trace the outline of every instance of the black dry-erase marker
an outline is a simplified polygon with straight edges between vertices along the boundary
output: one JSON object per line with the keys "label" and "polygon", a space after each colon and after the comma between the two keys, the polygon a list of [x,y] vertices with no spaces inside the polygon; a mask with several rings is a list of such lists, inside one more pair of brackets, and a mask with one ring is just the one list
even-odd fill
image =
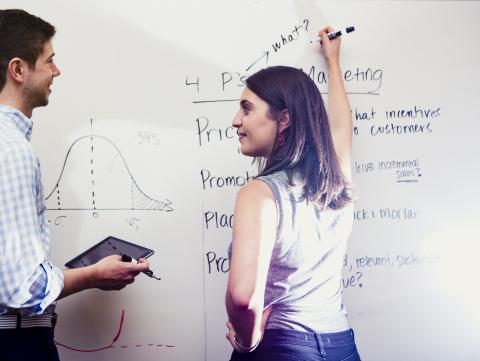
{"label": "black dry-erase marker", "polygon": [[[338,31],[336,32],[332,32],[327,34],[329,40],[333,40],[340,36],[342,36],[342,31]],[[346,33],[349,33],[354,31],[355,30],[354,26],[350,26],[345,29]],[[322,43],[321,39],[314,41],[316,42],[320,42],[320,44]]]}
{"label": "black dry-erase marker", "polygon": [[[138,261],[129,256],[125,254],[122,254],[122,259],[120,259],[124,262],[130,262],[135,261],[133,262],[139,263]],[[152,278],[159,280],[161,280],[161,278],[154,275],[153,271],[149,270],[146,270],[141,272]]]}
{"label": "black dry-erase marker", "polygon": [[342,35],[342,32],[340,31],[336,31],[338,32],[332,32],[327,34],[328,38],[331,40],[332,40]]}

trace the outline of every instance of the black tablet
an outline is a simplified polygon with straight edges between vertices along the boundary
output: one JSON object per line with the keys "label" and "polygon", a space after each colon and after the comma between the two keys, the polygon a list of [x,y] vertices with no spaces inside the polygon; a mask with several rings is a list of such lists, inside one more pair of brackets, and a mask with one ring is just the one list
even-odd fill
{"label": "black tablet", "polygon": [[145,247],[134,244],[112,236],[108,237],[66,263],[65,266],[69,268],[77,268],[87,266],[97,262],[105,257],[116,254],[121,255],[127,255],[135,259],[146,258],[152,255],[154,251]]}

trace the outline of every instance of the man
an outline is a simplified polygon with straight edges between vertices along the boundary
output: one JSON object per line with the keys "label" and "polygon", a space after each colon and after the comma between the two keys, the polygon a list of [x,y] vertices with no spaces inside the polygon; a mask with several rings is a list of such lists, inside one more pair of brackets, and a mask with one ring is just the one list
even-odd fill
{"label": "man", "polygon": [[53,340],[53,330],[55,322],[55,301],[82,290],[95,287],[106,290],[118,290],[133,282],[137,273],[148,270],[149,264],[144,260],[139,264],[122,262],[119,256],[106,257],[93,266],[61,271],[49,261],[50,235],[45,214],[44,196],[38,159],[29,142],[32,130],[31,116],[34,108],[47,105],[53,80],[60,72],[53,60],[54,54],[52,44],[55,28],[45,21],[22,10],[0,10],[0,256],[0,361],[37,360],[59,360],[57,350]]}

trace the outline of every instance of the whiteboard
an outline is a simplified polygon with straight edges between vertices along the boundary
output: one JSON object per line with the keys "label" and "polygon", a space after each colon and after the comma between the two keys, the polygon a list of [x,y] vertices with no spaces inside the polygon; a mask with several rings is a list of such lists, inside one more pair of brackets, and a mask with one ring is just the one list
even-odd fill
{"label": "whiteboard", "polygon": [[480,3],[472,1],[279,1],[251,0],[165,1],[85,0],[74,4],[58,0],[6,0],[2,7],[21,7],[54,23],[58,32],[53,42],[61,75],[54,82],[50,106],[34,111],[33,143],[42,164],[46,201],[52,234],[51,256],[58,266],[110,234],[155,250],[150,266],[163,280],[157,281],[140,274],[134,284],[119,292],[86,291],[58,302],[59,321],[55,335],[62,360],[228,360],[231,349],[226,340],[224,297],[228,269],[227,248],[231,238],[231,218],[236,191],[256,174],[256,167],[239,153],[235,131],[230,127],[246,77],[264,66],[285,64],[301,68],[313,78],[327,98],[325,67],[312,40],[319,28],[329,24],[339,29],[355,25],[356,31],[342,38],[342,69],[351,104],[354,127],[353,184],[356,196],[355,221],[344,266],[344,299],[363,361],[438,360],[479,360],[480,321],[477,258],[479,247],[478,225],[480,198],[478,194],[479,162],[478,124]]}

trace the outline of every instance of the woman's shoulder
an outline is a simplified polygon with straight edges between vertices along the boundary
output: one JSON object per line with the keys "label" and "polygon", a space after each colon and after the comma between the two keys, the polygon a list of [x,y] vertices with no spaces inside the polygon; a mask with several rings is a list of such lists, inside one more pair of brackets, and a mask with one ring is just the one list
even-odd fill
{"label": "woman's shoulder", "polygon": [[242,197],[243,198],[249,198],[251,197],[257,199],[273,198],[273,194],[268,184],[261,179],[254,179],[249,182],[243,186],[240,190],[238,194],[238,198]]}
{"label": "woman's shoulder", "polygon": [[237,195],[235,207],[235,220],[239,217],[244,217],[248,218],[252,217],[257,218],[276,210],[276,203],[274,195],[269,186],[260,180],[252,180],[241,188]]}

